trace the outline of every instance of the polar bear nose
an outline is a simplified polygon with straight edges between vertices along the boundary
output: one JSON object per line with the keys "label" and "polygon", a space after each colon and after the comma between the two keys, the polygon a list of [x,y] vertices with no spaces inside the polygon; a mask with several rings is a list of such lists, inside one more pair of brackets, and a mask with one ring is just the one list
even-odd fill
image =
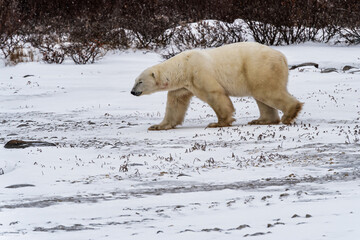
{"label": "polar bear nose", "polygon": [[141,92],[132,90],[131,93],[131,94],[135,96],[139,96],[143,93]]}

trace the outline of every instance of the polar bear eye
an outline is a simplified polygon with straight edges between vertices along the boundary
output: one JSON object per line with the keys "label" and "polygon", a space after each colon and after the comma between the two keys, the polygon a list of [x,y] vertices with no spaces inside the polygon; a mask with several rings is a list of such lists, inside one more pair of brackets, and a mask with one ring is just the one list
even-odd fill
{"label": "polar bear eye", "polygon": [[142,84],[144,82],[140,81],[139,80],[138,84]]}

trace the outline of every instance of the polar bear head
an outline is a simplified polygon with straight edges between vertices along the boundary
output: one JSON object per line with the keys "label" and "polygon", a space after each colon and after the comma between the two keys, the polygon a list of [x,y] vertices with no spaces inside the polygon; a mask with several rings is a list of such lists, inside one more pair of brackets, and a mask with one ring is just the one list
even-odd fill
{"label": "polar bear head", "polygon": [[156,92],[158,89],[158,83],[156,78],[157,76],[155,69],[154,70],[152,67],[145,70],[136,78],[135,83],[131,91],[131,94],[137,96],[149,94]]}

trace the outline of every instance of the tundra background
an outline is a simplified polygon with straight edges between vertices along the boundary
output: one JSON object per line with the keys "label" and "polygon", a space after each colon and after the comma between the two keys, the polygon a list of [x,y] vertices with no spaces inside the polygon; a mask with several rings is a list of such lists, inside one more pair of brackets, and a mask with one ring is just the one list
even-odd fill
{"label": "tundra background", "polygon": [[[290,71],[289,90],[301,101],[306,103],[294,125],[251,126],[246,123],[259,116],[255,101],[249,98],[233,98],[236,121],[233,127],[211,129],[203,127],[216,120],[216,115],[208,105],[194,98],[190,105],[184,124],[176,129],[167,131],[147,131],[148,127],[161,121],[164,115],[166,92],[138,98],[129,94],[135,78],[143,69],[161,61],[160,55],[135,52],[107,55],[101,62],[90,65],[75,65],[68,59],[61,65],[50,65],[36,62],[1,68],[0,98],[2,103],[0,109],[0,141],[4,144],[13,139],[55,143],[56,147],[35,146],[22,149],[0,148],[0,239],[115,239],[121,238],[152,239],[160,237],[175,239],[212,239],[256,236],[260,239],[356,239],[359,234],[359,142],[360,134],[359,103],[360,77],[358,69],[342,70],[345,65],[359,66],[358,56],[359,47],[330,47],[326,45],[309,43],[300,45],[275,48],[287,55],[290,66],[311,60],[319,64],[319,69],[312,66],[300,67]],[[327,68],[335,68],[336,72],[320,73]]]}
{"label": "tundra background", "polygon": [[[359,5],[359,1],[308,1],[299,8],[300,1],[170,1],[111,1],[54,1],[0,0],[0,47],[2,53],[0,63],[0,142],[4,147],[0,147],[0,239],[153,239],[307,239],[357,239],[359,235],[360,208],[359,173],[360,106]],[[263,42],[282,52],[287,57],[290,69],[289,92],[306,105],[293,125],[251,126],[246,124],[259,115],[255,101],[250,98],[231,98],[236,109],[234,127],[204,129],[208,123],[216,121],[216,115],[208,105],[195,98],[191,102],[184,124],[173,130],[153,132],[147,131],[148,127],[161,121],[164,115],[166,92],[136,98],[129,93],[137,75],[146,68],[189,48],[206,48],[243,40]]]}

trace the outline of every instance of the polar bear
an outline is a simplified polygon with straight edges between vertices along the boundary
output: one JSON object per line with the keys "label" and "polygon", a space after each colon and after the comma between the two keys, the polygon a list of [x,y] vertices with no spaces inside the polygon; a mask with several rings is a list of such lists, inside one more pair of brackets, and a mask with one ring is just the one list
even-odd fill
{"label": "polar bear", "polygon": [[301,109],[303,104],[287,92],[288,72],[288,67],[285,55],[267,46],[256,43],[241,42],[222,46],[217,48],[202,50],[191,50],[183,52],[163,62],[146,69],[136,78],[131,94],[138,96],[153,93],[159,91],[168,91],[165,117],[160,124],[151,126],[148,130],[164,130],[171,129],[182,123],[191,98],[195,96],[210,105],[217,115],[218,122],[209,124],[208,127],[222,127],[231,126],[233,120],[234,108],[229,96],[241,97],[246,96],[251,96],[256,100],[261,116],[248,124],[278,124],[280,120],[278,110],[283,112],[281,123],[290,124],[297,116]]}

